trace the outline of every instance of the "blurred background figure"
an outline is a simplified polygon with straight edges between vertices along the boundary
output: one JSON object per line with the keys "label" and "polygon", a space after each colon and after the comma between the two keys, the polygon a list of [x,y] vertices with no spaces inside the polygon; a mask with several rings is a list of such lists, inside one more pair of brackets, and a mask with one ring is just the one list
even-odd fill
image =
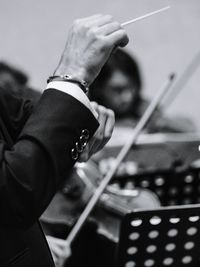
{"label": "blurred background figure", "polygon": [[[150,101],[144,98],[142,89],[143,87],[141,73],[137,60],[123,49],[119,49],[114,52],[105,65],[98,77],[92,85],[92,89],[90,93],[90,99],[111,109],[115,112],[116,120],[116,126],[134,127],[143,114]],[[188,118],[172,116],[173,118],[165,116],[163,111],[159,108],[155,113],[146,130],[146,131],[151,133],[156,132],[195,132],[195,124]]]}
{"label": "blurred background figure", "polygon": [[11,91],[15,95],[24,99],[29,99],[32,103],[34,106],[37,102],[41,94],[38,90],[31,88],[28,83],[29,81],[27,74],[12,65],[2,61],[0,61],[0,82],[3,86],[4,87]]}

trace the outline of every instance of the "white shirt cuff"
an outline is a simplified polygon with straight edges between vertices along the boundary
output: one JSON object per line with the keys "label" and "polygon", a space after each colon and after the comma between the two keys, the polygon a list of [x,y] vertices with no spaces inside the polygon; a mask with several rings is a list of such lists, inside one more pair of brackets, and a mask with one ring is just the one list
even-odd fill
{"label": "white shirt cuff", "polygon": [[64,81],[53,81],[49,83],[48,84],[46,89],[56,89],[63,92],[68,94],[75,98],[80,102],[83,104],[92,112],[96,119],[98,118],[98,114],[97,113],[91,105],[90,102],[89,98],[86,95],[81,89],[79,86],[73,83],[68,82]]}

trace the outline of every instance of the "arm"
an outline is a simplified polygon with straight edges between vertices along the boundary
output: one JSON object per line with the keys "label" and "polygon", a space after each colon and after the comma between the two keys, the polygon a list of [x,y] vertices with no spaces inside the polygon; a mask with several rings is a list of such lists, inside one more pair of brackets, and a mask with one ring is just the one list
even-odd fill
{"label": "arm", "polygon": [[[14,146],[10,149],[5,142],[0,142],[0,163],[1,161],[0,172],[1,181],[0,188],[0,208],[4,224],[13,223],[24,226],[30,224],[39,217],[64,179],[68,176],[75,161],[72,157],[71,151],[81,136],[84,129],[88,129],[91,137],[96,129],[98,124],[92,113],[85,106],[81,104],[74,98],[54,89],[49,89],[43,95],[37,107],[27,122],[18,139]],[[60,105],[55,105],[55,101]]]}
{"label": "arm", "polygon": [[[0,210],[2,217],[0,224],[12,225],[20,227],[26,227],[35,222],[49,203],[58,188],[69,173],[76,160],[72,152],[80,138],[84,135],[88,136],[87,143],[98,127],[98,123],[93,114],[90,107],[87,106],[77,98],[65,91],[52,88],[48,88],[43,94],[39,102],[24,126],[18,138],[13,146],[10,148],[2,137],[0,143]],[[110,16],[97,15],[92,17],[77,21],[73,26],[70,32],[67,43],[59,64],[56,70],[56,75],[65,74],[75,74],[77,79],[86,80],[88,84],[92,83],[111,52],[118,45],[125,45],[127,42],[127,36],[118,23],[114,22]],[[86,134],[85,128],[89,134]]]}

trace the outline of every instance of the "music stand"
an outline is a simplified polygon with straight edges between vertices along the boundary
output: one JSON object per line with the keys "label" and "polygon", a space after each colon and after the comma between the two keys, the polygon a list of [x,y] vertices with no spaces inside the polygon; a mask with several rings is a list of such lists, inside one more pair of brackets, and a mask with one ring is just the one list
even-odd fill
{"label": "music stand", "polygon": [[179,267],[187,267],[185,266],[195,267],[200,266],[200,234],[200,204],[194,205],[176,206],[168,207],[164,207],[154,210],[145,210],[135,211],[125,215],[122,221],[120,232],[120,236],[117,257],[117,262],[115,266],[120,267],[149,267],[153,266],[158,267],[164,267],[168,266]]}
{"label": "music stand", "polygon": [[155,172],[140,174],[128,177],[122,177],[124,178],[118,181],[122,184],[121,187],[126,187],[126,183],[132,183],[134,187],[148,189],[155,193],[159,197],[162,206],[186,205],[191,204],[195,204],[200,203],[200,184],[199,186],[200,178],[200,170],[198,169],[188,168],[187,170],[183,170],[179,171],[174,170],[162,171],[158,170]]}

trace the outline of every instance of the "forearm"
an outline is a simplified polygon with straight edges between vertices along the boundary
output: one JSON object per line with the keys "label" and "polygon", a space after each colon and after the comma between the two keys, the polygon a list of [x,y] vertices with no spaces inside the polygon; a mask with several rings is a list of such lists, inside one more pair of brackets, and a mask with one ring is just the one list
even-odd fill
{"label": "forearm", "polygon": [[[31,224],[38,218],[50,201],[59,186],[69,173],[73,165],[80,155],[80,153],[92,136],[99,125],[94,116],[91,107],[83,101],[71,94],[53,89],[48,89],[44,93],[28,119],[13,147],[8,148],[2,138],[0,145],[0,212],[2,216],[1,223],[24,227]],[[128,38],[124,30],[118,22],[114,21],[111,16],[98,14],[85,19],[76,20],[70,29],[67,42],[59,64],[54,74],[61,77],[69,75],[80,84],[80,81],[84,81],[89,85],[93,82],[111,53],[118,46],[125,46],[128,42]],[[103,126],[101,132],[96,136],[101,142],[94,141],[90,146],[94,147],[96,151],[104,145],[111,133],[112,127],[107,127],[107,121],[113,124],[113,115],[109,116],[111,120],[107,118],[110,112],[100,110],[98,115]],[[6,105],[3,111],[7,109]]]}
{"label": "forearm", "polygon": [[[8,149],[5,145],[1,145],[0,159],[1,163],[0,171],[0,175],[3,179],[0,186],[0,209],[4,223],[15,223],[22,227],[31,224],[38,218],[50,201],[52,197],[65,177],[66,178],[75,162],[71,155],[71,151],[79,140],[83,130],[88,129],[91,137],[98,126],[98,124],[92,113],[76,99],[66,94],[53,89],[46,90],[33,113],[28,120],[17,141],[13,148]],[[14,216],[15,220],[9,220]]]}

